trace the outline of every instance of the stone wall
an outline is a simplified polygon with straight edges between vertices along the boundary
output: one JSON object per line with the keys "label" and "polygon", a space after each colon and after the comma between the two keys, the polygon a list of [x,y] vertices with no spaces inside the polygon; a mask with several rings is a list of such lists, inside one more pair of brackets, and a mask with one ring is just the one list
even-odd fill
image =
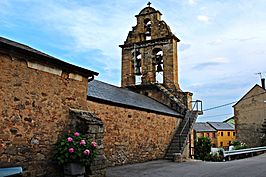
{"label": "stone wall", "polygon": [[107,163],[103,148],[104,148],[103,144],[104,130],[104,125],[102,121],[97,117],[93,114],[87,111],[72,109],[70,111],[71,124],[69,129],[75,131],[81,132],[85,134],[91,138],[92,140],[96,141],[98,146],[97,149],[97,157],[95,158],[90,166],[86,167],[86,177],[104,177],[106,172],[106,167]]}
{"label": "stone wall", "polygon": [[236,128],[236,139],[241,141],[252,147],[259,146],[261,145],[261,135],[262,137],[261,131],[262,125],[266,115],[266,105],[264,101],[266,100],[266,96],[265,92],[261,87],[257,85],[250,90],[247,95],[242,98],[234,107],[235,124]]}
{"label": "stone wall", "polygon": [[181,120],[173,116],[161,115],[159,114],[141,110],[127,108],[125,107],[103,103],[96,102],[92,101],[88,101],[88,107],[90,111],[95,113],[103,122],[105,126],[105,130],[104,143],[105,144],[104,151],[106,156],[110,163],[109,165],[121,165],[131,163],[141,162],[150,160],[163,158],[166,152],[166,150],[170,142],[175,129]]}
{"label": "stone wall", "polygon": [[53,146],[57,140],[58,136],[64,131],[69,122],[69,108],[83,109],[87,109],[87,87],[88,79],[80,76],[78,80],[70,79],[71,74],[64,71],[60,74],[53,73],[54,69],[49,70],[49,64],[44,67],[47,72],[42,71],[37,69],[42,65],[35,65],[36,69],[29,68],[29,64],[26,56],[18,56],[12,55],[12,57],[8,55],[0,54],[0,107],[0,167],[22,166],[24,171],[24,175],[28,177],[47,176],[52,177],[55,165],[52,161],[52,156]]}

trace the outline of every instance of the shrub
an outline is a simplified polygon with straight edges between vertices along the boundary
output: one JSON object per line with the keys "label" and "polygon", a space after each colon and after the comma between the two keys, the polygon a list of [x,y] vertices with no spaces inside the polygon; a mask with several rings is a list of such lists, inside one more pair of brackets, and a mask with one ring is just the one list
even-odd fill
{"label": "shrub", "polygon": [[232,142],[232,145],[234,146],[238,146],[242,143],[240,141],[236,140]]}
{"label": "shrub", "polygon": [[67,134],[66,134],[60,139],[59,140],[56,146],[55,153],[55,158],[59,165],[65,164],[68,163],[80,163],[84,165],[86,165],[90,164],[92,160],[96,157],[97,146],[96,142],[90,140],[88,137],[77,132],[71,132]]}
{"label": "shrub", "polygon": [[205,158],[205,161],[210,161],[219,162],[223,161],[223,155],[217,154],[218,153],[214,154],[210,154],[212,153],[208,154]]}
{"label": "shrub", "polygon": [[195,147],[195,159],[205,160],[209,158],[209,155],[211,151],[211,145],[212,147],[211,140],[209,137],[200,137],[196,139],[194,143]]}
{"label": "shrub", "polygon": [[233,150],[245,149],[249,147],[244,143],[240,141],[237,140],[232,143],[233,147],[234,145]]}

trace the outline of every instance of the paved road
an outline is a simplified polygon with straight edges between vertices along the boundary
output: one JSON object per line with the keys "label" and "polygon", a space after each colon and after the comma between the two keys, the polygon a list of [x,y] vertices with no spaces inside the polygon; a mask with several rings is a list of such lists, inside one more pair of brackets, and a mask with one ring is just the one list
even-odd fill
{"label": "paved road", "polygon": [[266,153],[261,155],[250,158],[225,162],[210,162],[194,161],[190,161],[182,163],[176,163],[164,160],[160,160],[137,164],[123,166],[113,167],[107,169],[107,177],[266,177]]}

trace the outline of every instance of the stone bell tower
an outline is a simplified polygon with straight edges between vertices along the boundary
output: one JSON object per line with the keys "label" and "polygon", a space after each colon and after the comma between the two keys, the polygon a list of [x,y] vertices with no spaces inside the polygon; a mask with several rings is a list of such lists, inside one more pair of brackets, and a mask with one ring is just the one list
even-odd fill
{"label": "stone bell tower", "polygon": [[135,16],[137,19],[137,23],[128,34],[127,38],[123,45],[119,45],[122,49],[122,74],[121,83],[122,87],[141,86],[159,83],[172,90],[180,90],[178,82],[178,67],[177,48],[177,44],[180,40],[171,32],[170,28],[161,18],[161,13],[150,6],[148,2],[148,6],[141,10],[139,14]]}

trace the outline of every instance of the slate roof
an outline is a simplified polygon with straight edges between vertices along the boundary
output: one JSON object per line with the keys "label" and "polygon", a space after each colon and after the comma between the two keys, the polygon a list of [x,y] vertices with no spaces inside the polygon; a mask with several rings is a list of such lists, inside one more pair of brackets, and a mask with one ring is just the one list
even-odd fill
{"label": "slate roof", "polygon": [[90,77],[94,75],[98,75],[98,73],[81,67],[73,65],[69,63],[63,61],[59,59],[44,53],[40,51],[28,46],[11,40],[1,37],[0,38],[0,51],[11,52],[15,51],[20,53],[23,54],[27,53],[27,60],[33,60],[33,61],[37,60],[43,63],[50,64],[51,64],[59,68],[63,68],[68,71],[76,73],[86,77]]}
{"label": "slate roof", "polygon": [[216,130],[207,123],[205,122],[196,122],[193,127],[193,129],[197,132],[216,132]]}
{"label": "slate roof", "polygon": [[228,130],[232,131],[235,130],[233,126],[231,124],[224,122],[208,122],[208,124],[212,126],[214,129],[219,130]]}
{"label": "slate roof", "polygon": [[169,115],[175,115],[173,116],[183,117],[182,115],[166,106],[146,96],[136,93],[125,88],[122,88],[102,82],[97,80],[94,80],[88,83],[88,99],[91,100],[96,99],[118,104],[131,107],[138,108],[150,111],[157,112]]}

